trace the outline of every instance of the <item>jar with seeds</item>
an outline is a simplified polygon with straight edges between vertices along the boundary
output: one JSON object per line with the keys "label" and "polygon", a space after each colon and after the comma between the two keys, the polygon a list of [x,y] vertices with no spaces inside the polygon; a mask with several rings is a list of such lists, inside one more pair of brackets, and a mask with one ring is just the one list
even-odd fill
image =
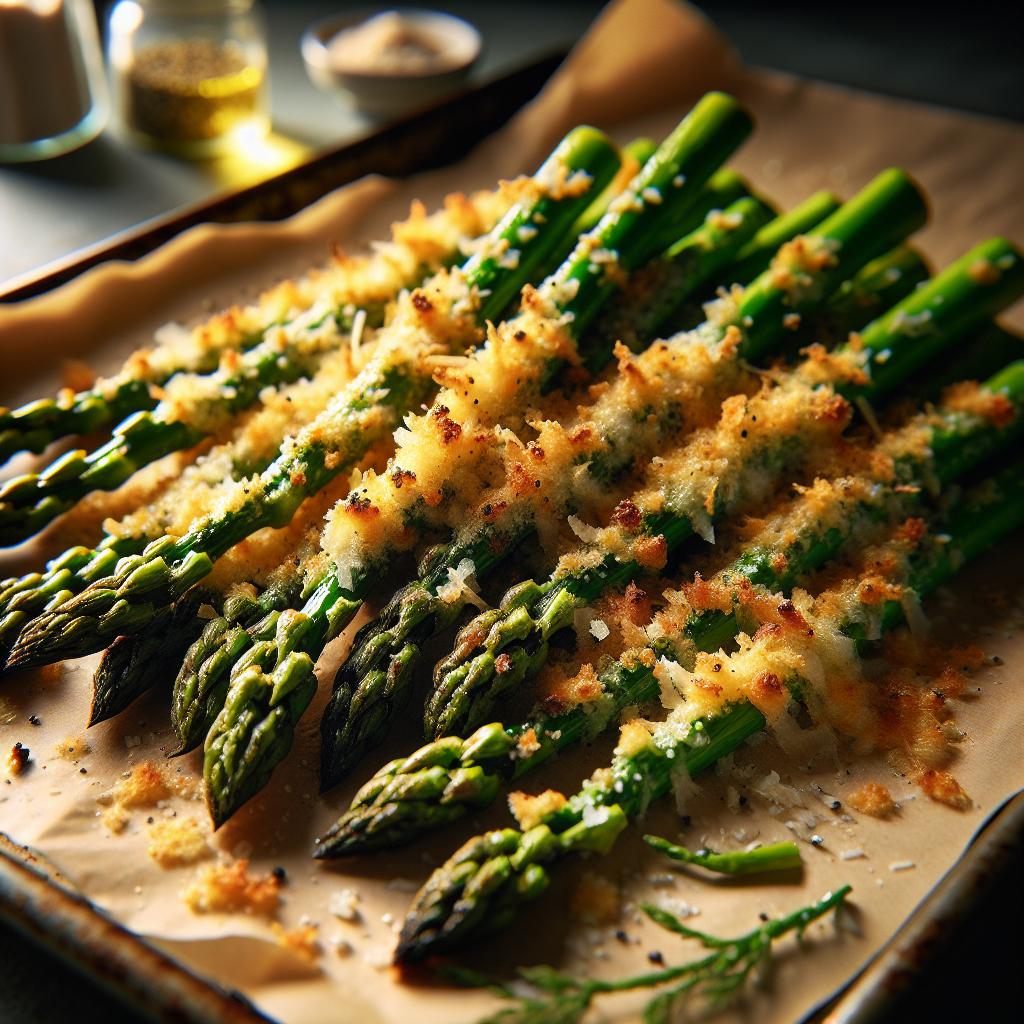
{"label": "jar with seeds", "polygon": [[123,128],[132,139],[182,156],[198,158],[223,155],[266,133],[269,127],[267,92],[267,54],[263,20],[256,0],[121,0],[110,10],[108,51],[115,87],[115,101]]}

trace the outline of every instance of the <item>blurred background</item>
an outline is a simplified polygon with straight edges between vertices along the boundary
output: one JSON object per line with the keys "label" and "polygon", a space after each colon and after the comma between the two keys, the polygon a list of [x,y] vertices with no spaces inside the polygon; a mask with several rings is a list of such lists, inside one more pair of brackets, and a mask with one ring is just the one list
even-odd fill
{"label": "blurred background", "polygon": [[[272,135],[221,156],[191,161],[133,146],[118,132],[116,116],[99,137],[75,152],[40,162],[0,165],[0,290],[2,283],[148,219],[292,166],[314,151],[362,136],[380,120],[339,102],[337,94],[313,86],[300,52],[300,39],[309,25],[328,16],[369,12],[366,4],[301,0],[264,0]],[[784,0],[767,4],[753,0],[710,0],[697,4],[732,41],[747,63],[786,70],[854,87],[1005,118],[1024,120],[1024,62],[1020,60],[1019,35],[1011,30],[1009,6],[981,0],[966,7],[863,1],[856,4],[812,5]],[[492,3],[439,3],[436,8],[472,22],[484,38],[481,57],[468,73],[470,84],[486,81],[551,52],[570,47],[602,8],[598,0]],[[108,23],[115,0],[96,0],[92,5],[101,28]]]}
{"label": "blurred background", "polygon": [[[141,222],[293,165],[314,151],[355,139],[374,129],[381,121],[312,85],[300,51],[300,39],[311,22],[350,10],[368,12],[365,3],[264,0],[272,134],[239,154],[190,159],[134,145],[110,128],[78,150],[43,161],[0,165],[0,285]],[[784,70],[848,86],[1000,118],[1024,121],[1024,66],[1009,4],[977,0],[969,5],[899,3],[811,4],[782,0],[707,0],[696,5],[730,38],[747,64]],[[911,1006],[894,1003],[889,1019],[948,1019],[1000,1005],[1011,1006],[1024,992],[1017,956],[1020,940],[1009,940],[1024,909],[1024,871],[1019,870],[980,893],[975,912],[933,962],[927,983],[914,989]],[[597,0],[546,2],[439,3],[433,6],[471,22],[483,37],[483,53],[468,75],[470,84],[484,82],[549,53],[566,49],[581,36],[603,5]],[[66,1019],[124,1021],[134,1018],[65,967],[0,925],[0,1022],[48,1024]],[[92,4],[98,25],[105,26],[114,3],[101,0]]]}

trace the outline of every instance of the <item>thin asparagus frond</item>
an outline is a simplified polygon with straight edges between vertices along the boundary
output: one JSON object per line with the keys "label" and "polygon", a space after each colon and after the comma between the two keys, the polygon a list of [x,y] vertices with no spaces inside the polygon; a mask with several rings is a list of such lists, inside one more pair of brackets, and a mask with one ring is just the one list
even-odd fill
{"label": "thin asparagus frond", "polygon": [[689,865],[702,867],[713,872],[730,875],[744,875],[799,870],[802,863],[798,847],[793,841],[787,841],[756,847],[752,849],[720,853],[705,849],[694,851],[673,843],[666,839],[655,835],[644,835],[644,840],[648,845],[662,853],[672,860]]}
{"label": "thin asparagus frond", "polygon": [[[718,938],[687,927],[676,915],[648,903],[640,907],[653,922],[673,933],[696,940],[713,952],[697,960],[615,980],[577,978],[547,967],[520,969],[520,983],[516,989],[495,979],[456,967],[442,969],[442,973],[456,983],[471,987],[488,987],[511,1002],[479,1024],[570,1024],[582,1020],[598,995],[646,989],[661,990],[645,1005],[644,1024],[669,1024],[676,1004],[684,998],[705,1000],[709,1008],[719,1009],[740,996],[751,975],[766,964],[774,942],[791,932],[801,936],[808,926],[833,911],[839,914],[852,890],[848,884],[783,917],[766,920],[745,934],[732,938]],[[522,994],[523,985],[532,990],[531,994]]]}

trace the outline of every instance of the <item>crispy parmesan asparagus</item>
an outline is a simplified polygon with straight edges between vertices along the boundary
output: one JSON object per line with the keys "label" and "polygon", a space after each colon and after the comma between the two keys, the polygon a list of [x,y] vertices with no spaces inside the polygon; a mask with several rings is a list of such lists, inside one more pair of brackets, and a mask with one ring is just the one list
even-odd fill
{"label": "crispy parmesan asparagus", "polygon": [[[247,631],[236,627],[228,631],[211,623],[208,631],[218,630],[225,639],[213,647],[201,642],[189,655],[175,688],[175,710],[172,716],[183,749],[189,749],[202,739],[219,710],[233,665],[232,657],[239,658],[252,642],[268,644],[274,640],[280,609],[275,609]],[[748,196],[729,207],[735,217],[725,229],[712,224],[705,224],[687,237],[687,245],[677,248],[673,259],[689,268],[689,278],[695,284],[712,272],[730,250],[734,250],[767,214],[767,208]],[[496,531],[490,534],[478,549],[478,562],[483,565],[488,556],[495,561],[512,548],[512,541],[503,540]],[[594,481],[615,475],[615,460],[608,459],[599,474],[594,464]],[[663,429],[670,429],[673,424],[671,417],[665,417],[655,436]],[[333,600],[342,600],[342,594],[332,586]],[[629,461],[627,452],[617,463]],[[440,575],[448,579],[443,567]]]}
{"label": "crispy parmesan asparagus", "polygon": [[460,239],[488,232],[512,204],[518,182],[507,188],[466,197],[457,195],[447,198],[443,208],[428,216],[418,203],[407,219],[392,226],[392,238],[365,257],[339,255],[328,269],[276,286],[251,306],[231,308],[186,333],[169,328],[158,334],[155,347],[136,351],[117,374],[79,392],[64,391],[54,399],[42,399],[13,410],[0,409],[0,461],[21,450],[39,453],[60,437],[90,433],[117,422],[131,413],[154,408],[158,404],[160,387],[177,374],[204,374],[214,372],[224,359],[251,348],[316,305],[326,303],[340,333],[351,331],[356,314],[362,308],[370,326],[380,326],[386,304],[404,287],[413,287],[429,274],[457,259]]}
{"label": "crispy parmesan asparagus", "polygon": [[[251,643],[266,644],[273,640],[280,609],[276,609],[249,630],[211,623],[207,630],[223,638],[213,647],[202,641],[190,654],[175,687],[175,710],[172,716],[183,750],[199,742],[219,709],[233,663]],[[764,208],[749,196],[732,204],[721,219],[715,213],[683,242],[672,248],[671,264],[678,269],[676,277],[680,290],[699,288],[764,215]],[[786,218],[787,232],[794,233],[809,227],[835,207],[835,201],[821,193]],[[729,175],[719,172],[702,192],[701,210],[736,187]],[[477,562],[481,572],[489,559],[497,560],[512,548],[511,543],[497,544],[498,533],[491,533],[479,547]],[[614,459],[605,459],[600,465],[593,459],[588,469],[596,482],[614,472]],[[763,231],[757,233],[762,251],[758,258],[766,266],[771,256],[763,247],[782,238],[777,231],[766,236]],[[610,347],[614,337],[600,324],[597,329],[605,337],[583,339],[592,354],[595,344]],[[646,324],[651,331],[657,326],[646,310],[632,325]],[[618,452],[619,465],[629,460],[629,445]],[[748,266],[754,253],[749,244],[743,246]],[[661,302],[658,307],[667,313],[675,302]],[[673,419],[668,416],[659,429],[673,427]],[[647,288],[636,302],[643,308]],[[669,260],[656,259],[653,263],[658,268]],[[615,406],[615,396],[609,396],[608,408]],[[439,574],[446,580],[446,569],[442,566]],[[623,324],[629,317],[623,314],[618,321]]]}
{"label": "crispy parmesan asparagus", "polygon": [[[651,486],[624,505],[604,530],[595,530],[587,548],[565,560],[544,585],[530,581],[512,588],[497,610],[484,613],[465,628],[452,655],[439,664],[426,716],[428,736],[464,731],[468,723],[485,721],[494,698],[540,668],[546,657],[551,636],[572,624],[575,612],[612,587],[623,586],[647,569],[656,568],[694,534],[713,536],[713,522],[744,494],[749,474],[763,482],[767,473],[776,474],[814,446],[815,403],[843,393],[856,400],[885,395],[920,369],[929,359],[1019,297],[1024,289],[1024,263],[1011,244],[1002,239],[993,239],[978,246],[866,328],[855,344],[844,346],[836,359],[813,354],[789,385],[806,394],[800,414],[770,437],[764,432],[766,404],[759,429],[746,421],[761,403],[788,405],[784,387],[752,401],[733,425],[738,436],[726,425],[720,437],[699,438],[681,460],[668,459]],[[697,473],[697,466],[708,467],[723,459],[721,474]]]}
{"label": "crispy parmesan asparagus", "polygon": [[54,612],[41,616],[21,637],[9,664],[38,664],[101,650],[113,637],[139,631],[156,613],[209,573],[216,558],[260,527],[286,525],[303,500],[349,469],[378,438],[388,436],[409,409],[428,397],[432,387],[426,359],[434,353],[455,351],[478,338],[478,326],[503,308],[578,215],[593,191],[608,181],[618,161],[614,150],[600,133],[586,128],[573,130],[537,174],[533,193],[512,208],[459,272],[442,272],[401,300],[394,319],[378,339],[373,358],[314,421],[292,438],[236,508],[197,523],[181,537],[167,536],[151,542],[142,553],[123,562],[112,577],[98,581]]}
{"label": "crispy parmesan asparagus", "polygon": [[[819,567],[870,538],[873,532],[920,510],[927,486],[945,487],[997,452],[1010,450],[1024,431],[1024,366],[1023,361],[1007,367],[979,389],[964,384],[950,394],[946,406],[924,413],[882,438],[867,461],[870,472],[849,473],[844,465],[837,467],[841,475],[823,478],[767,520],[739,556],[705,585],[704,592],[716,594],[721,608],[691,616],[681,631],[690,650],[711,652],[728,643],[744,624],[740,599],[752,585],[787,594]],[[598,674],[597,685],[583,703],[536,712],[525,722],[507,728],[492,722],[463,739],[447,736],[385,766],[355,795],[351,807],[316,845],[317,857],[350,855],[400,845],[494,801],[504,780],[517,780],[567,747],[597,734],[626,707],[643,704],[657,695],[659,683],[651,664],[638,663],[628,670],[616,664]]]}
{"label": "crispy parmesan asparagus", "polygon": [[[239,364],[204,378],[180,377],[167,385],[168,394],[154,411],[135,414],[117,428],[110,442],[89,455],[82,451],[68,452],[40,474],[25,474],[0,486],[0,543],[15,543],[41,528],[91,490],[116,488],[141,466],[171,452],[190,447],[257,398],[264,386],[305,375],[314,359],[340,342],[335,320],[321,303],[236,360]],[[490,235],[483,238],[482,255],[467,270],[467,289],[488,291],[479,311],[482,322],[498,315],[521,284],[542,268],[556,236],[566,232],[585,198],[610,180],[614,157],[609,143],[592,130],[578,130],[556,161],[560,168],[585,172],[592,161],[599,180],[593,183],[584,174],[582,194],[565,195],[547,212],[537,209],[542,219],[560,209],[556,224],[526,224],[524,211],[531,203],[518,203]],[[501,252],[487,250],[500,244]]]}
{"label": "crispy parmesan asparagus", "polygon": [[[858,640],[901,623],[905,608],[950,578],[960,567],[1024,523],[1024,469],[1018,464],[1000,474],[945,522],[942,536],[902,530],[886,549],[884,558],[869,554],[866,564],[876,573],[885,565],[887,599],[881,604],[861,589],[859,575],[819,597],[805,613],[798,610],[792,625],[766,632],[762,651],[752,639],[732,658],[719,654],[707,657],[696,674],[712,673],[715,660],[731,662],[737,673],[718,672],[730,686],[716,689],[713,710],[694,686],[680,696],[689,697],[668,720],[649,731],[637,722],[624,727],[611,768],[597,772],[575,796],[521,801],[518,808],[522,831],[503,829],[471,839],[431,877],[420,891],[403,926],[395,956],[397,963],[413,963],[456,948],[508,924],[522,905],[539,896],[549,886],[549,864],[568,855],[585,852],[606,853],[629,820],[672,789],[674,776],[695,775],[738,747],[745,739],[765,726],[767,718],[786,714],[791,693],[812,693],[815,684],[800,676],[790,652],[812,646],[806,615],[810,617],[815,637],[845,636]],[[768,696],[759,692],[744,667],[775,665],[781,685]],[[836,674],[847,680],[855,667],[853,646],[836,644],[842,664]],[[779,597],[773,600],[785,622],[793,605]],[[816,650],[829,666],[837,655],[825,655],[820,641]]]}
{"label": "crispy parmesan asparagus", "polygon": [[[573,359],[599,366],[601,352],[575,352],[575,341],[619,285],[622,275],[649,257],[649,225],[678,206],[694,202],[693,191],[749,131],[749,117],[730,98],[711,93],[673,132],[591,233],[583,237],[566,262],[535,294],[525,293],[521,314],[492,331],[479,356],[441,376],[447,387],[424,416],[407,420],[407,430],[399,433],[399,451],[419,451],[418,471],[411,473],[407,455],[396,456],[385,478],[377,478],[405,508],[401,534],[415,533],[418,519],[445,499],[445,474],[473,472],[481,453],[475,449],[500,417],[512,417],[550,381],[553,368]],[[258,789],[290,747],[292,729],[315,689],[312,665],[326,642],[353,616],[391,546],[374,543],[368,558],[360,552],[353,560],[341,546],[347,567],[336,557],[340,545],[327,536],[341,522],[361,523],[373,518],[365,475],[361,486],[334,509],[324,545],[334,564],[330,566],[300,612],[280,615],[273,641],[255,646],[235,668],[224,708],[207,735],[204,771],[211,814],[218,825]],[[450,446],[439,478],[434,450],[424,462],[423,444]],[[286,705],[275,708],[276,693],[285,686],[290,694]],[[501,365],[509,360],[515,368],[514,379]]]}
{"label": "crispy parmesan asparagus", "polygon": [[[384,609],[379,618],[362,629],[335,683],[335,694],[324,715],[322,731],[323,783],[329,787],[384,734],[391,719],[405,705],[424,642],[456,621],[471,596],[453,586],[452,574],[470,568],[477,581],[493,568],[532,530],[532,518],[522,516],[522,504],[501,491],[483,499],[482,505],[504,509],[490,518],[483,528],[467,528],[443,556],[436,553],[419,579],[401,590]],[[607,483],[619,468],[660,448],[667,438],[664,428],[649,438],[633,424],[625,432],[612,435],[613,449],[572,450],[572,465],[560,466],[554,454],[545,457],[539,480],[547,482],[546,495],[558,492],[558,471],[568,476],[573,466],[584,460],[586,485]],[[850,302],[848,288],[837,299],[841,309],[828,317],[833,325],[844,319],[851,328],[862,326],[857,316],[867,306],[868,289],[875,286],[890,295],[906,293],[884,280],[877,260],[858,290],[858,302]],[[688,378],[688,383],[701,389],[703,400],[714,402],[737,389],[738,382],[720,365],[711,380],[701,378],[698,367],[684,363],[672,369]],[[628,408],[628,399],[613,387],[572,431],[590,423],[602,425],[601,445],[608,445],[611,417],[605,409]],[[678,404],[680,395],[667,386],[673,374],[653,363],[649,368],[641,358],[632,371],[666,386],[660,400]],[[557,506],[545,498],[544,515],[548,517],[580,512],[578,488],[571,489]],[[704,421],[695,408],[668,417],[669,433],[677,437],[681,429]],[[888,266],[906,262],[901,253],[883,258]],[[656,407],[655,394],[647,389],[644,409]],[[906,274],[906,291],[913,287],[914,275]]]}
{"label": "crispy parmesan asparagus", "polygon": [[[112,575],[119,558],[140,553],[150,540],[166,532],[184,532],[195,518],[205,514],[249,485],[246,478],[260,473],[274,458],[285,438],[313,419],[338,389],[348,384],[359,370],[359,362],[373,350],[370,343],[353,352],[348,346],[328,356],[312,379],[300,381],[263,397],[260,408],[241,418],[227,441],[208,450],[165,486],[148,504],[115,523],[107,523],[106,535],[95,549],[77,545],[52,560],[44,571],[6,580],[0,585],[0,664],[25,625],[43,611],[51,611],[95,581]],[[121,655],[125,655],[127,644],[120,644]]]}

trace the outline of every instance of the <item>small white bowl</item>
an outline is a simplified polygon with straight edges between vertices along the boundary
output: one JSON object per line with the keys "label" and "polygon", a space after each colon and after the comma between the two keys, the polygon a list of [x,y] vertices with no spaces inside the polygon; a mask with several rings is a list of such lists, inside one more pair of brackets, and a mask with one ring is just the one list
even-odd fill
{"label": "small white bowl", "polygon": [[329,46],[338,33],[354,28],[387,9],[335,16],[315,22],[303,33],[301,51],[309,77],[317,87],[337,94],[366,113],[378,117],[388,117],[428,104],[456,91],[467,78],[482,50],[482,38],[478,30],[466,21],[444,13],[410,8],[395,8],[396,12],[429,34],[443,38],[449,48],[451,62],[438,71],[385,73],[343,69],[332,57]]}

